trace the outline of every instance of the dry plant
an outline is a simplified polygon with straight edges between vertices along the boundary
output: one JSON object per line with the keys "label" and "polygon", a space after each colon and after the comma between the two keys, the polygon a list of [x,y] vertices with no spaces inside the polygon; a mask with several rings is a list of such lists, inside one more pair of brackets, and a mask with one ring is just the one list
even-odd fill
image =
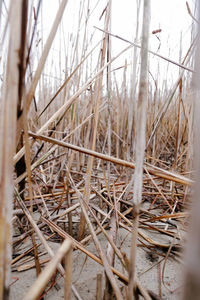
{"label": "dry plant", "polygon": [[[197,32],[191,31],[191,43],[187,50],[182,48],[182,36],[180,42],[179,61],[173,60],[160,52],[161,41],[159,37],[162,33],[161,29],[152,30],[160,42],[157,52],[149,50],[149,41],[150,0],[136,1],[136,26],[134,30],[134,43],[112,32],[112,10],[115,2],[110,0],[100,1],[60,1],[47,37],[44,28],[45,0],[29,1],[11,1],[8,10],[5,1],[0,1],[0,21],[1,27],[0,46],[2,71],[0,121],[1,142],[0,147],[0,197],[1,201],[0,218],[0,299],[9,299],[9,290],[12,299],[17,299],[16,293],[23,282],[20,299],[55,299],[55,293],[66,299],[140,299],[160,299],[164,296],[169,299],[173,292],[176,297],[183,288],[176,272],[183,264],[183,250],[190,214],[192,185],[194,181],[193,170],[193,151],[199,147],[197,128],[194,130],[194,114],[198,122],[199,112],[191,100],[194,92],[197,101],[198,91],[199,45]],[[186,278],[185,299],[199,299],[199,269],[192,268],[198,260],[198,220],[194,223],[188,250],[189,255]],[[73,30],[66,32],[65,23],[74,6]],[[35,275],[26,291],[25,283],[31,268],[35,268]],[[176,280],[168,280],[166,274],[173,263]],[[125,47],[119,51],[112,51],[115,39]],[[193,23],[197,21],[188,3],[186,9]],[[192,211],[195,222],[198,209],[198,196]],[[101,28],[91,26],[93,17],[103,24]],[[151,69],[151,58],[156,59],[157,71]],[[173,67],[179,70],[178,76],[170,78]],[[164,79],[160,65],[164,62],[166,73]],[[154,281],[147,279],[151,272],[156,276]],[[193,140],[198,142],[193,148]],[[198,185],[194,195],[198,194]]]}
{"label": "dry plant", "polygon": [[[189,298],[194,299],[199,299],[200,295],[200,282],[199,253],[200,245],[199,232],[200,228],[199,215],[200,204],[199,197],[199,189],[200,167],[200,157],[199,155],[200,151],[199,144],[200,146],[199,135],[199,118],[200,114],[199,93],[199,89],[200,75],[199,77],[200,59],[199,55],[200,47],[200,42],[198,38],[197,45],[195,51],[195,55],[194,68],[196,72],[193,76],[192,83],[194,93],[193,96],[193,100],[195,109],[194,116],[194,147],[195,163],[194,167],[195,171],[195,181],[193,201],[193,205],[191,209],[191,217],[187,243],[186,264],[185,289],[184,287],[184,300]],[[200,8],[199,2],[197,2],[197,17],[198,23],[197,28],[197,32],[199,32]]]}
{"label": "dry plant", "polygon": [[135,276],[136,254],[137,240],[138,228],[138,224],[140,207],[142,200],[142,195],[143,173],[143,166],[145,150],[146,130],[146,119],[147,105],[148,67],[148,42],[149,36],[150,14],[150,1],[144,0],[143,9],[143,22],[142,33],[141,56],[141,65],[139,87],[139,91],[136,112],[136,134],[135,143],[136,159],[134,176],[133,203],[133,213],[134,217],[133,221],[132,236],[131,251],[130,256],[129,275],[128,298],[129,300],[133,299],[133,292]]}
{"label": "dry plant", "polygon": [[0,298],[5,300],[9,298],[10,268],[12,246],[11,242],[12,238],[12,216],[13,194],[13,166],[12,162],[15,151],[16,143],[16,126],[17,118],[18,92],[20,81],[19,71],[20,59],[19,55],[20,51],[21,37],[21,31],[22,15],[21,13],[23,4],[21,0],[12,4],[10,8],[10,23],[9,50],[7,60],[6,74],[4,80],[1,103],[0,120],[1,143],[0,148],[0,197],[1,201],[0,218],[1,222],[0,235]]}

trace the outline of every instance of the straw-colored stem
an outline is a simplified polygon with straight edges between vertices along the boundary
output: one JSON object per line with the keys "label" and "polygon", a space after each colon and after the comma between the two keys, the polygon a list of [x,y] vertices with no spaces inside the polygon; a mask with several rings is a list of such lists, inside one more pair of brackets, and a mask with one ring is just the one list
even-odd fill
{"label": "straw-colored stem", "polygon": [[[28,112],[33,98],[35,93],[36,88],[42,72],[44,66],[50,49],[56,33],[59,24],[65,9],[66,3],[67,5],[68,0],[62,0],[60,6],[53,24],[45,46],[42,55],[38,64],[38,67],[35,73],[35,75],[32,81],[32,83],[29,90],[25,100],[26,110]],[[20,132],[22,128],[23,124],[23,120],[21,116],[19,119],[18,126],[18,137],[20,136]]]}
{"label": "straw-colored stem", "polygon": [[136,250],[137,234],[138,226],[139,210],[142,199],[143,170],[143,165],[145,148],[146,128],[146,120],[147,98],[147,84],[148,76],[147,78],[148,64],[148,38],[149,34],[150,14],[150,0],[144,0],[143,13],[142,43],[141,52],[141,66],[139,88],[139,93],[137,105],[136,130],[136,160],[134,176],[133,202],[135,211],[134,214],[132,234],[131,250],[130,257],[129,275],[128,296],[128,300],[133,300],[133,291],[135,276],[136,254]]}
{"label": "straw-colored stem", "polygon": [[11,256],[11,243],[12,213],[13,189],[13,169],[12,158],[15,152],[16,146],[16,122],[18,99],[19,77],[20,52],[21,38],[21,31],[22,11],[23,1],[19,0],[10,3],[10,8],[9,12],[10,20],[10,28],[7,61],[6,75],[3,82],[3,93],[1,101],[0,118],[0,134],[1,138],[0,149],[0,197],[1,201],[0,210],[0,299],[8,300],[9,298],[10,268]]}
{"label": "straw-colored stem", "polygon": [[71,292],[72,276],[72,253],[73,251],[71,246],[70,249],[67,255],[65,255],[65,292],[64,296],[65,298],[63,299],[67,300],[70,300],[71,298]]}
{"label": "straw-colored stem", "polygon": [[[200,217],[199,219],[200,203],[199,199],[200,191],[200,186],[199,182],[200,176],[200,137],[199,133],[200,129],[200,103],[199,101],[200,89],[199,85],[200,79],[199,71],[200,67],[200,41],[198,38],[197,46],[195,54],[195,67],[196,73],[193,77],[192,81],[194,90],[193,98],[194,104],[194,125],[195,139],[194,143],[195,157],[194,165],[195,169],[195,177],[196,181],[194,187],[194,193],[192,207],[191,212],[190,225],[188,235],[186,257],[186,272],[184,290],[184,295],[183,300],[190,299],[196,300],[200,298],[200,234],[199,236],[200,228]],[[198,21],[200,21],[200,2],[196,0],[198,18],[197,16]],[[199,23],[197,29],[199,32]]]}
{"label": "straw-colored stem", "polygon": [[[36,280],[27,293],[23,298],[23,300],[36,300],[41,294],[47,285],[49,281],[56,269],[58,264],[61,262],[62,258],[66,255],[66,257],[69,256],[71,257],[71,253],[70,250],[72,246],[71,240],[67,239],[66,239],[60,247],[57,252],[49,263]],[[71,270],[71,263],[69,266],[68,275]],[[69,293],[67,298],[64,299],[68,300],[70,299]],[[67,289],[71,289],[71,285],[67,287],[69,288]],[[66,277],[66,282],[68,282],[67,278]],[[70,258],[66,258],[67,261]]]}
{"label": "straw-colored stem", "polygon": [[[125,160],[119,159],[112,156],[110,156],[88,149],[74,145],[51,138],[47,137],[43,135],[38,135],[31,132],[29,132],[29,135],[35,138],[42,140],[64,147],[90,155],[103,160],[112,162],[119,165],[130,168],[135,169],[135,163],[129,162]],[[193,182],[193,181],[186,177],[163,169],[146,163],[145,165],[149,173],[159,177],[162,178],[182,184],[191,186]]]}

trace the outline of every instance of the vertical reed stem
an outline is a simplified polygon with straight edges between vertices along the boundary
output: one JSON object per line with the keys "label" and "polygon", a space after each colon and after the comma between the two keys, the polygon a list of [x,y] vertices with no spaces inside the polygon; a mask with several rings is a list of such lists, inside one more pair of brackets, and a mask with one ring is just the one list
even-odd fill
{"label": "vertical reed stem", "polygon": [[72,246],[65,256],[65,298],[63,299],[68,300],[72,299],[71,298],[71,293],[72,277],[72,253],[73,251]]}
{"label": "vertical reed stem", "polygon": [[[194,166],[196,170],[195,175],[196,182],[194,188],[194,195],[192,208],[191,212],[192,216],[190,220],[190,226],[188,236],[188,241],[186,255],[186,271],[183,300],[190,299],[196,300],[200,299],[200,234],[200,220],[199,216],[200,206],[200,198],[199,200],[200,188],[199,182],[200,176],[200,136],[199,132],[200,128],[200,101],[199,103],[200,87],[199,85],[200,81],[200,77],[199,73],[200,65],[200,41],[198,38],[195,55],[194,66],[196,71],[193,75],[192,81],[194,94],[194,127],[194,151],[195,153]],[[200,21],[200,2],[196,1],[197,12],[198,16],[198,20]],[[200,26],[198,22],[197,28],[198,32]]]}
{"label": "vertical reed stem", "polygon": [[1,201],[0,210],[0,299],[8,300],[9,296],[10,266],[11,256],[11,237],[12,215],[13,187],[13,156],[15,152],[16,144],[16,121],[18,97],[19,75],[19,67],[20,59],[19,55],[20,51],[22,10],[22,0],[17,1],[12,1],[10,4],[10,26],[9,41],[6,76],[3,88],[3,95],[1,103],[0,120],[0,134],[1,138],[0,149],[0,197]]}
{"label": "vertical reed stem", "polygon": [[150,12],[150,0],[144,0],[143,13],[142,43],[141,52],[141,69],[140,73],[139,94],[137,105],[136,131],[136,163],[134,175],[134,179],[133,202],[135,210],[134,217],[132,235],[132,241],[130,259],[129,277],[128,296],[129,300],[133,299],[133,290],[135,277],[136,243],[137,239],[138,221],[140,204],[142,199],[142,193],[143,171],[143,164],[145,147],[146,129],[146,118],[147,96],[147,89],[148,54],[148,40],[149,34]]}

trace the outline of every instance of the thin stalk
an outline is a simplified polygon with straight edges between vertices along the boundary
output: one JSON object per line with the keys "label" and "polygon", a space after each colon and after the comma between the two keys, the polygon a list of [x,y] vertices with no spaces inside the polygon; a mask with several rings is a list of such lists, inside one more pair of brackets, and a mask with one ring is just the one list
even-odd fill
{"label": "thin stalk", "polygon": [[[27,94],[25,103],[27,112],[28,112],[33,98],[35,93],[36,88],[39,80],[46,61],[48,54],[55,36],[59,24],[62,16],[64,12],[65,7],[68,1],[69,0],[62,0],[62,2],[57,13],[56,17],[49,35],[41,57],[39,63],[38,62],[38,67],[36,71],[29,90]],[[18,136],[20,136],[20,132],[22,128],[23,124],[23,122],[22,115],[19,119],[18,124]]]}
{"label": "thin stalk", "polygon": [[[63,110],[64,111],[66,112],[69,108],[82,93],[83,92],[91,85],[91,83],[99,79],[102,75],[103,70],[110,64],[125,52],[133,46],[129,46],[124,49],[117,55],[113,58],[112,58],[110,62],[106,64],[93,76],[76,92],[75,93],[71,98],[66,100],[65,102],[49,119],[37,132],[37,134],[41,134],[51,125],[52,125],[55,120],[63,114]],[[16,163],[24,154],[24,146],[14,157],[14,163]]]}
{"label": "thin stalk", "polygon": [[[29,135],[37,139],[39,139],[45,141],[67,148],[72,149],[79,152],[99,158],[103,160],[112,162],[119,165],[130,168],[135,169],[135,163],[130,162],[110,156],[94,151],[68,143],[51,138],[42,135],[38,135],[31,132],[29,132]],[[152,165],[147,163],[145,163],[145,167],[146,166],[149,173],[164,179],[191,186],[193,182],[194,181],[182,175],[177,174]]]}
{"label": "thin stalk", "polygon": [[[200,80],[200,74],[198,73],[200,68],[200,40],[198,40],[195,55],[194,61],[195,69],[197,72],[193,77],[192,81],[194,94],[194,99],[193,97],[194,105],[194,144],[195,158],[194,163],[195,171],[195,176],[196,182],[194,186],[194,194],[192,207],[191,212],[190,225],[188,235],[186,257],[186,270],[184,290],[184,294],[183,299],[191,299],[195,300],[200,299],[200,238],[199,234],[200,230],[200,217],[199,219],[200,203],[199,197],[200,191],[200,186],[199,182],[200,176],[200,133],[199,135],[200,127],[200,104],[199,100],[200,90],[199,84]],[[200,21],[200,2],[196,0],[198,20]],[[199,22],[196,30],[199,32]]]}
{"label": "thin stalk", "polygon": [[0,118],[0,134],[1,138],[0,149],[0,197],[1,201],[0,210],[0,282],[0,299],[9,300],[10,269],[12,247],[11,249],[12,212],[13,190],[13,167],[12,158],[15,152],[16,146],[16,121],[18,100],[19,76],[20,53],[21,37],[22,9],[23,5],[23,1],[18,1],[10,2],[10,8],[9,12],[10,18],[10,30],[7,61],[6,74],[3,85],[3,93],[1,101]]}
{"label": "thin stalk", "polygon": [[133,223],[132,236],[131,250],[130,257],[129,276],[128,295],[128,300],[133,300],[133,290],[135,278],[136,252],[136,246],[138,230],[139,211],[142,198],[143,169],[143,165],[145,149],[146,129],[146,120],[147,98],[148,66],[148,39],[149,35],[150,13],[150,0],[144,0],[143,9],[143,22],[142,35],[141,58],[141,66],[139,88],[139,93],[137,105],[136,131],[136,162],[134,175],[133,204],[135,208]]}
{"label": "thin stalk", "polygon": [[[49,281],[56,269],[58,264],[59,264],[64,256],[68,256],[69,255],[71,256],[70,250],[72,246],[71,240],[67,239],[66,239],[60,247],[57,252],[49,263],[31,287],[28,292],[23,298],[23,300],[37,300],[40,295],[43,291],[47,285]],[[66,299],[65,297],[66,300],[70,299],[69,295]],[[71,286],[67,287],[71,290]]]}
{"label": "thin stalk", "polygon": [[[99,114],[100,105],[101,97],[102,83],[103,69],[102,71],[96,85],[96,89],[95,98],[96,98],[95,109],[93,124],[91,130],[92,137],[91,142],[91,150],[95,150],[96,146],[96,142],[98,126]],[[91,177],[94,159],[94,157],[89,157],[89,159],[87,169],[87,174],[84,193],[84,198],[88,204],[89,201],[90,193],[90,187]],[[78,237],[80,241],[83,237],[85,229],[85,226],[86,222],[83,213],[81,214],[80,223],[80,227]],[[105,64],[105,59],[106,43],[106,39],[103,39],[101,55],[100,68],[101,70]],[[108,21],[109,19],[107,17],[105,24],[105,28],[108,29]],[[110,65],[108,61],[107,66],[107,67]]]}

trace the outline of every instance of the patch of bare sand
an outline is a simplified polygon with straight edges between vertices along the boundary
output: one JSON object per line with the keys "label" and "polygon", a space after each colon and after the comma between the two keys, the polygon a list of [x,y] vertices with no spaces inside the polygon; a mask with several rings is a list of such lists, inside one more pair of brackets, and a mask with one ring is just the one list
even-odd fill
{"label": "patch of bare sand", "polygon": [[[143,286],[152,291],[159,296],[161,292],[162,298],[159,299],[168,299],[172,300],[179,299],[182,282],[183,266],[178,262],[172,258],[168,258],[163,270],[164,262],[163,260],[159,265],[158,262],[163,258],[153,253],[146,248],[138,247],[137,249],[136,270],[137,276]],[[96,299],[96,278],[98,273],[100,273],[104,276],[103,267],[88,257],[84,254],[77,250],[73,254],[73,268],[72,273],[73,279],[73,283],[82,298],[83,299],[92,300]],[[18,279],[11,287],[10,300],[21,300],[28,290],[36,278],[36,274],[35,269],[31,269],[23,272],[18,272],[16,271],[12,273],[12,277],[17,277]],[[118,234],[118,246],[121,246],[121,250],[126,253],[128,257],[130,253],[131,233],[127,233],[127,230],[120,228]],[[50,300],[57,299],[63,299],[64,295],[63,280],[58,273],[56,282],[57,282],[59,289],[51,288],[45,298]],[[102,247],[106,252],[107,243],[102,233],[98,237]],[[124,271],[118,259],[117,258],[114,267],[127,275],[126,271]],[[92,241],[86,248],[97,255],[95,246]],[[59,243],[48,242],[55,252],[59,248]],[[163,237],[161,242],[169,242],[171,238],[167,237]],[[160,240],[160,235],[152,234],[155,239]],[[163,282],[160,282],[161,275],[164,271]],[[74,294],[71,299],[75,299]],[[12,278],[12,282],[16,279]]]}

